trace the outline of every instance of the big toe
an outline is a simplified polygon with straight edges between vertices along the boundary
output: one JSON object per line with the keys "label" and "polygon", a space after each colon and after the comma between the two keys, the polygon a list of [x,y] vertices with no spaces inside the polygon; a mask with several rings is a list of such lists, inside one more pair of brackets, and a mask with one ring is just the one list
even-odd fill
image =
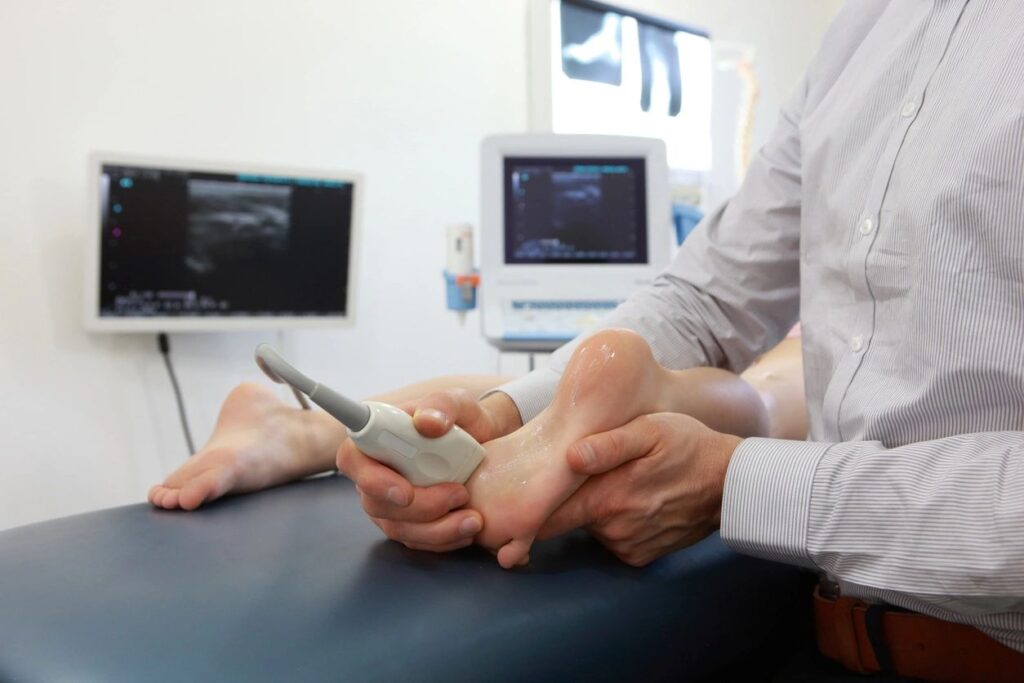
{"label": "big toe", "polygon": [[528,564],[529,560],[529,553],[532,542],[532,539],[513,539],[498,550],[497,557],[500,566],[505,569],[509,569]]}

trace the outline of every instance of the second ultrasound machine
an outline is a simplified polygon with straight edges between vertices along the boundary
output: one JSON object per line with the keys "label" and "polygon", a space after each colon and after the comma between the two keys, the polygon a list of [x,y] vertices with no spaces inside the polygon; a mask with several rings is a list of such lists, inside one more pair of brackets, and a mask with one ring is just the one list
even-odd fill
{"label": "second ultrasound machine", "polygon": [[481,253],[483,325],[486,339],[503,350],[541,351],[554,349],[590,328],[639,287],[650,283],[668,263],[673,247],[668,169],[664,142],[655,139],[615,136],[529,134],[498,136],[485,139],[482,149],[482,182]]}

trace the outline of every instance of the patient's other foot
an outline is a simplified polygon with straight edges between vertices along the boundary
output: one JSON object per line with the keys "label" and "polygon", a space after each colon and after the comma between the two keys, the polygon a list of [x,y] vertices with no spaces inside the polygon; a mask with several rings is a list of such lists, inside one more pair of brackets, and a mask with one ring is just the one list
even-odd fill
{"label": "patient's other foot", "polygon": [[308,435],[303,429],[303,422],[310,414],[287,407],[269,388],[253,383],[238,385],[229,395],[222,406],[213,435],[205,445],[162,483],[149,489],[148,499],[154,506],[170,509],[180,508],[191,510],[230,493],[249,492],[277,485],[315,473],[316,469],[309,471],[310,463],[305,455],[309,452]]}
{"label": "patient's other foot", "polygon": [[671,373],[656,363],[645,340],[635,333],[624,330],[604,330],[588,338],[577,348],[566,367],[551,404],[535,418],[513,433],[485,444],[487,453],[482,464],[467,483],[471,496],[469,506],[481,512],[485,524],[477,539],[478,543],[498,552],[499,563],[507,568],[528,562],[530,547],[537,532],[553,511],[583,483],[584,477],[571,471],[565,459],[566,450],[580,438],[620,426],[640,415],[665,410],[665,392],[671,386]]}

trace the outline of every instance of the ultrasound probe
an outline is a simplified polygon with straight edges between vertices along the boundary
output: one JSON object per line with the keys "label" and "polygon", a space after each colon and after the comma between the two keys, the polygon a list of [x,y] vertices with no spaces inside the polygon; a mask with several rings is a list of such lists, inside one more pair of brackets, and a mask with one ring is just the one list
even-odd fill
{"label": "ultrasound probe", "polygon": [[415,486],[424,486],[445,482],[464,483],[483,459],[484,448],[465,431],[455,425],[448,433],[436,438],[426,438],[416,430],[411,415],[386,403],[354,401],[309,378],[283,359],[275,349],[267,344],[261,344],[256,348],[255,359],[258,366],[274,382],[286,384],[306,396],[347,427],[349,437],[364,454],[396,470]]}

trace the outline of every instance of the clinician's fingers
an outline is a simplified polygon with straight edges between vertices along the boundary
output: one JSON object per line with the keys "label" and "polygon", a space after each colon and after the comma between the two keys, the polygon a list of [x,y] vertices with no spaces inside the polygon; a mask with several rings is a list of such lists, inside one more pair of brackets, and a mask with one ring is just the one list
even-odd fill
{"label": "clinician's fingers", "polygon": [[489,440],[493,427],[490,415],[482,407],[476,397],[465,389],[452,389],[430,394],[416,403],[412,414],[415,428],[423,435],[429,438],[435,438],[447,433],[455,423],[479,440]]}
{"label": "clinician's fingers", "polygon": [[473,537],[482,529],[482,519],[478,512],[470,510],[461,510],[449,514],[436,521],[424,523],[398,522],[390,519],[372,518],[375,524],[390,538],[410,547],[414,546],[420,549],[438,549],[450,547],[466,540],[472,541]]}
{"label": "clinician's fingers", "polygon": [[446,483],[428,487],[414,487],[414,499],[408,506],[400,507],[361,492],[362,507],[372,517],[418,523],[435,521],[451,511],[460,508],[469,501],[469,494],[465,487],[455,483]]}
{"label": "clinician's fingers", "polygon": [[339,449],[337,459],[337,468],[356,484],[364,494],[399,507],[405,507],[412,502],[414,495],[413,486],[403,477],[393,470],[375,461],[361,453],[350,440],[345,440]]}
{"label": "clinician's fingers", "polygon": [[457,542],[443,546],[433,546],[421,545],[414,543],[404,543],[405,546],[413,550],[433,552],[438,552],[438,553],[455,551],[470,546],[473,542],[473,538],[467,538]]}
{"label": "clinician's fingers", "polygon": [[571,469],[577,473],[591,475],[601,474],[614,469],[632,460],[646,456],[657,446],[661,433],[659,428],[662,423],[647,416],[641,416],[619,428],[586,437],[576,442],[567,450],[566,459]]}
{"label": "clinician's fingers", "polygon": [[608,538],[598,531],[592,530],[593,535],[610,551],[626,564],[636,567],[642,567],[673,551],[689,544],[680,538],[677,529],[667,529],[642,539],[631,539],[627,541],[614,541]]}
{"label": "clinician's fingers", "polygon": [[554,511],[538,532],[536,537],[541,540],[559,536],[575,529],[589,526],[598,521],[597,512],[607,493],[601,485],[601,479],[589,479],[571,496]]}
{"label": "clinician's fingers", "polygon": [[409,406],[407,411],[412,415],[415,428],[423,435],[429,438],[435,438],[443,435],[448,432],[455,423],[455,412],[450,406],[438,407],[424,406],[421,401],[416,404]]}

